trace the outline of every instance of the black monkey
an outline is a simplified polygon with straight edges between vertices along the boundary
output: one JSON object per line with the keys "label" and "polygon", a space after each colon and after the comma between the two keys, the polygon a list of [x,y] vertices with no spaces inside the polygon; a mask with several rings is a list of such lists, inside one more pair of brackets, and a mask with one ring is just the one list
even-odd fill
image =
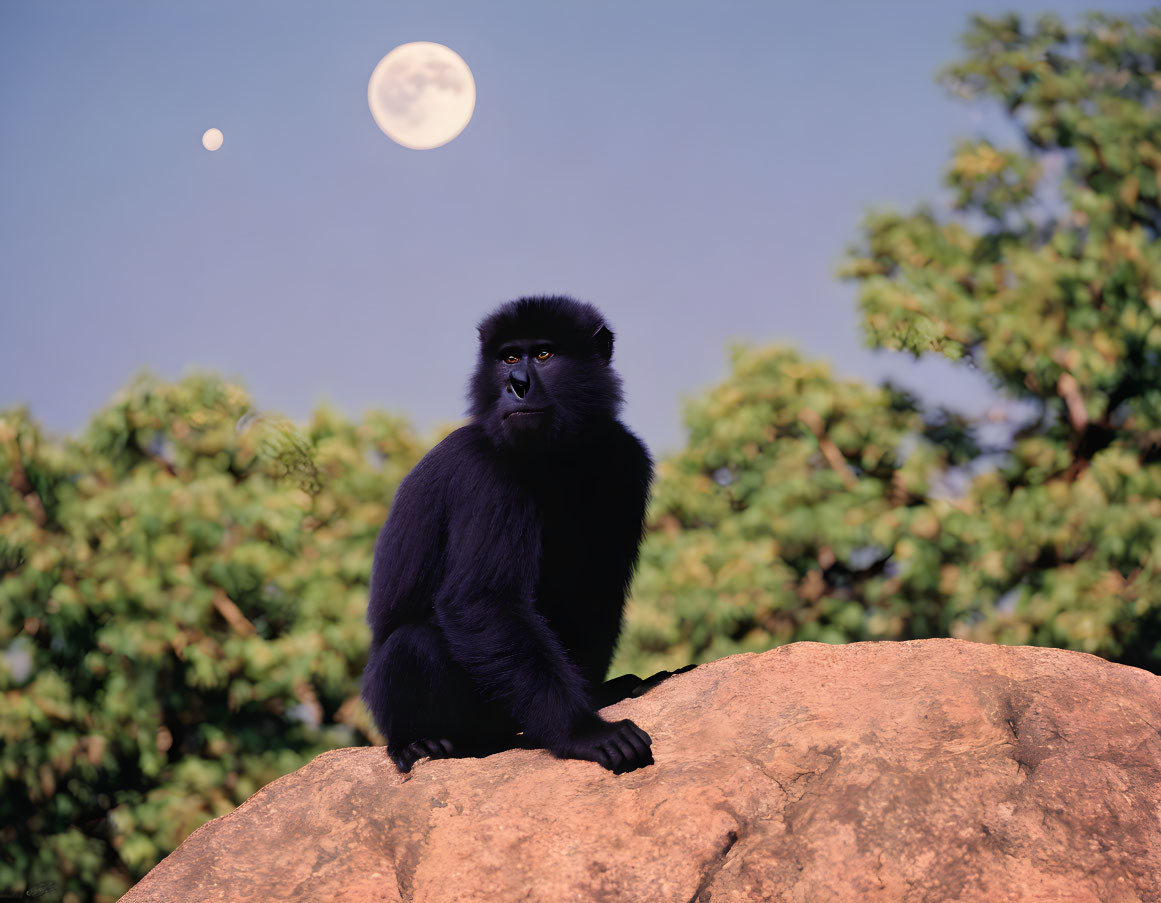
{"label": "black monkey", "polygon": [[375,547],[368,612],[373,641],[361,692],[398,768],[406,773],[418,758],[479,755],[517,745],[547,748],[558,757],[592,760],[619,774],[652,763],[651,738],[631,721],[605,722],[595,712],[622,622],[625,595],[637,558],[653,465],[646,449],[616,418],[622,400],[620,379],[612,367],[613,334],[596,307],[565,297],[529,297],[503,304],[479,324],[480,353],[469,391],[471,420],[432,449],[401,484]]}

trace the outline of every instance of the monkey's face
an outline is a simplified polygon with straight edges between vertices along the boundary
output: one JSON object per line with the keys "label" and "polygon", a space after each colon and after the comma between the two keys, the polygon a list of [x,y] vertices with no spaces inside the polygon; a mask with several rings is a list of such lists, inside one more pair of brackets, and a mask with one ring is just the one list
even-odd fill
{"label": "monkey's face", "polygon": [[549,438],[554,434],[557,417],[556,388],[572,363],[549,342],[541,339],[511,340],[503,344],[492,367],[493,386],[496,398],[493,415],[499,434],[510,444],[519,445]]}
{"label": "monkey's face", "polygon": [[611,365],[613,334],[594,307],[564,297],[522,299],[503,305],[480,324],[480,355],[469,389],[472,417],[485,428],[496,448],[540,449],[581,441],[600,421],[615,418],[621,400],[620,381]]}
{"label": "monkey's face", "polygon": [[493,361],[485,362],[494,399],[488,426],[494,440],[506,446],[534,448],[583,434],[585,423],[597,416],[610,416],[619,397],[615,387],[609,383],[607,362],[598,355],[584,353],[541,338],[508,340],[501,345]]}

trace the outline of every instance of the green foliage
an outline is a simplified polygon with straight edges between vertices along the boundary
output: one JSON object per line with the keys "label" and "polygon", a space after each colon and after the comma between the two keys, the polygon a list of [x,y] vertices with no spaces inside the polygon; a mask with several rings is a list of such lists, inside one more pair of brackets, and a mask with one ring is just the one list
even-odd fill
{"label": "green foliage", "polygon": [[144,378],[94,419],[83,439],[61,445],[47,442],[23,411],[0,416],[0,682],[5,710],[0,727],[0,887],[13,892],[47,882],[77,899],[113,900],[202,822],[229,811],[254,791],[329,748],[366,742],[373,732],[355,695],[368,640],[364,617],[372,545],[397,484],[425,449],[405,423],[374,413],[357,424],[321,409],[302,431],[278,418],[255,417],[239,388],[202,376],[171,386]]}
{"label": "green foliage", "polygon": [[834,380],[824,364],[806,362],[789,349],[736,349],[730,378],[688,408],[689,444],[685,451],[659,465],[648,534],[616,668],[647,671],[800,640],[833,642],[945,633],[948,622],[937,592],[941,562],[957,551],[940,540],[940,522],[956,511],[949,502],[928,501],[930,475],[948,465],[952,452],[929,437],[940,432],[925,425],[913,398],[893,387],[876,388]]}
{"label": "green foliage", "polygon": [[1012,397],[1034,404],[1040,415],[1017,434],[1000,470],[979,476],[960,501],[973,516],[955,529],[970,550],[969,567],[949,582],[949,603],[976,616],[952,625],[958,634],[979,638],[1068,646],[1155,669],[1161,666],[1161,586],[1158,582],[1161,415],[1161,204],[1158,193],[1161,159],[1161,10],[1137,21],[1094,14],[1073,30],[1049,16],[1029,26],[1017,17],[976,18],[965,37],[966,59],[946,69],[944,80],[965,98],[1000,102],[1025,140],[1019,149],[997,149],[984,140],[960,146],[947,173],[958,214],[942,220],[930,212],[872,215],[845,271],[859,282],[864,328],[871,344],[919,354],[933,350],[956,360],[966,357]]}
{"label": "green foliage", "polygon": [[1161,665],[1161,205],[1161,11],[1134,21],[1094,15],[1072,30],[1051,16],[1028,26],[1017,17],[975,18],[965,38],[966,58],[945,72],[944,80],[963,97],[1001,103],[1024,140],[1016,149],[974,139],[955,148],[947,173],[951,210],[871,214],[843,272],[859,283],[862,324],[869,345],[918,355],[935,352],[985,373],[1004,394],[1038,411],[998,447],[988,448],[980,425],[948,411],[923,412],[902,395],[838,382],[784,350],[739,352],[729,379],[688,410],[689,448],[660,467],[651,527],[618,667],[650,669],[803,639],[829,641],[950,635],[982,640],[1062,646],[1157,670]]}

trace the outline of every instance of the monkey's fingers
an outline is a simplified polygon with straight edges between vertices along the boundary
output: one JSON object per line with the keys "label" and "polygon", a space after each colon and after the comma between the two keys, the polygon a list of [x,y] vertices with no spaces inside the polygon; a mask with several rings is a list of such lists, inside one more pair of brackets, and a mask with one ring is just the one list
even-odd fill
{"label": "monkey's fingers", "polygon": [[631,721],[627,721],[627,730],[631,733],[647,746],[651,746],[651,738],[644,730]]}
{"label": "monkey's fingers", "polygon": [[607,759],[608,763],[605,767],[615,774],[619,774],[623,772],[624,757],[620,750],[616,745],[612,738],[607,738],[601,744],[599,748],[603,751]]}
{"label": "monkey's fingers", "polygon": [[651,764],[653,760],[650,744],[647,740],[643,740],[641,735],[645,733],[631,724],[623,732],[623,738],[625,743],[633,749],[633,758],[639,767]]}
{"label": "monkey's fingers", "polygon": [[638,767],[638,754],[626,737],[619,733],[614,735],[610,738],[609,742],[617,751],[620,757],[620,774]]}
{"label": "monkey's fingers", "polygon": [[391,756],[399,772],[404,773],[409,773],[415,760],[414,756],[409,755],[409,751],[405,749]]}
{"label": "monkey's fingers", "polygon": [[[653,758],[651,752],[648,748],[639,748],[634,746],[632,753],[627,762],[628,766],[627,770],[635,770],[653,764]],[[629,741],[625,741],[627,745],[632,745]]]}

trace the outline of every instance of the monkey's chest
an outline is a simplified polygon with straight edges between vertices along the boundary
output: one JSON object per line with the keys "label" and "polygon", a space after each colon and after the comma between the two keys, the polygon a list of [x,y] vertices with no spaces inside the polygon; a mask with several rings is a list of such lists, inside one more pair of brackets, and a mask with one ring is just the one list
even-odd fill
{"label": "monkey's chest", "polygon": [[555,578],[586,582],[586,577],[601,565],[602,555],[608,547],[610,506],[606,491],[594,480],[564,479],[543,497],[538,516],[540,531],[540,576],[555,582]]}

